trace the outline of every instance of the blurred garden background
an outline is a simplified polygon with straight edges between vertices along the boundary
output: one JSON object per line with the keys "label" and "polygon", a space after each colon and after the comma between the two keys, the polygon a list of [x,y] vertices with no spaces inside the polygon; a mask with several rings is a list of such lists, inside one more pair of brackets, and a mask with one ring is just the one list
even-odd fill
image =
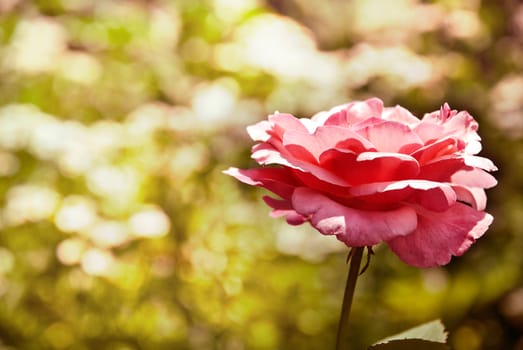
{"label": "blurred garden background", "polygon": [[450,332],[449,342],[455,350],[498,349],[523,349],[523,4],[515,0],[352,0],[0,0],[0,349],[332,349],[345,281],[347,249],[333,238],[321,236],[308,226],[290,227],[282,220],[271,219],[258,191],[220,173],[229,166],[248,167],[251,143],[244,128],[277,110],[305,117],[348,101],[378,96],[388,105],[401,104],[420,116],[448,102],[453,109],[467,109],[479,122],[484,149],[481,154],[495,160],[499,185],[488,192],[488,211],[496,217],[492,228],[463,256],[440,268],[416,269],[404,264],[385,247],[378,246],[369,268],[359,280],[352,317],[355,350],[419,323],[441,318]]}

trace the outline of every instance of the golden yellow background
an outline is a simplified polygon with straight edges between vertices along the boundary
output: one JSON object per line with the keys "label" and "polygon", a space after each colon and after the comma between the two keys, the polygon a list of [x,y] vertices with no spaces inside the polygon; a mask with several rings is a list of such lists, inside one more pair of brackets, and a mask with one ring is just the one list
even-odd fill
{"label": "golden yellow background", "polygon": [[282,220],[271,219],[258,191],[220,173],[229,166],[252,167],[245,127],[277,110],[305,117],[346,101],[378,96],[388,105],[401,104],[420,117],[447,102],[455,109],[466,109],[479,120],[484,149],[481,155],[492,158],[498,167],[499,186],[489,191],[489,210],[496,218],[491,230],[464,255],[444,267],[421,270],[403,264],[384,246],[379,246],[368,270],[359,280],[352,318],[353,334],[357,334],[355,349],[414,325],[440,317],[451,332],[449,342],[455,350],[523,349],[523,69],[523,6],[516,1],[320,0],[36,0],[0,0],[0,323],[0,349],[332,349],[346,274],[346,248],[333,238],[321,236],[308,226],[290,227]]}

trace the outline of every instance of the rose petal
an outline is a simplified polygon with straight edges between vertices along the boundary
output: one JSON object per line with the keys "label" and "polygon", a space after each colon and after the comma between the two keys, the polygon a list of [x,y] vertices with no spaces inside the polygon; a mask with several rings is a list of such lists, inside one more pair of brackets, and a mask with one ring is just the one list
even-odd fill
{"label": "rose petal", "polygon": [[333,149],[323,153],[320,157],[320,162],[321,166],[333,172],[335,172],[353,186],[365,183],[392,181],[413,178],[417,176],[420,170],[418,163],[415,159],[407,155],[395,153],[375,152],[364,152],[357,155],[352,152],[345,152],[337,149]]}
{"label": "rose petal", "polygon": [[[351,130],[358,133],[365,135],[365,129],[373,127],[387,122],[387,120],[385,120],[380,117],[369,117],[371,118],[363,119],[354,123],[350,126]],[[359,132],[362,131],[361,133]]]}
{"label": "rose petal", "polygon": [[466,166],[464,158],[444,158],[422,166],[419,173],[418,178],[432,181],[445,182],[472,187],[487,188],[494,187],[497,183],[496,179],[485,171],[477,168]]}
{"label": "rose petal", "polygon": [[416,117],[408,110],[401,106],[397,105],[398,106],[384,108],[382,115],[383,119],[395,121],[408,124],[416,125],[420,123],[420,120]]}
{"label": "rose petal", "polygon": [[456,114],[449,117],[444,123],[445,128],[448,133],[452,133],[457,136],[461,136],[463,137],[468,135],[471,139],[480,139],[476,132],[480,126],[469,113],[465,111],[461,111]]}
{"label": "rose petal", "polygon": [[[413,184],[409,184],[409,187],[415,188],[415,195],[407,200],[410,202],[415,203],[420,205],[426,209],[437,212],[441,212],[446,210],[450,207],[454,205],[457,199],[457,196],[453,189],[449,186],[444,184],[440,184],[432,188],[416,188]],[[425,184],[428,182],[422,182]]]}
{"label": "rose petal", "polygon": [[443,129],[439,137],[451,136],[464,141],[465,145],[472,145],[467,147],[467,152],[473,152],[478,153],[482,146],[476,142],[481,140],[477,132],[478,128],[478,124],[468,112],[464,111],[457,112],[456,110],[451,110],[447,104],[441,107],[440,111],[427,114],[423,117],[422,122],[431,125],[440,125]]}
{"label": "rose petal", "polygon": [[357,132],[366,138],[375,146],[378,151],[387,152],[399,152],[407,148],[410,152],[414,149],[421,147],[423,143],[416,133],[411,130],[407,125],[393,121],[384,121],[383,123],[367,127]]}
{"label": "rose petal", "polygon": [[371,143],[356,133],[347,128],[343,128],[335,126],[323,126],[317,128],[313,134],[307,132],[295,130],[290,130],[284,133],[282,141],[283,146],[299,159],[314,162],[318,161],[322,153],[330,149],[337,148],[347,148],[355,151],[376,150]]}
{"label": "rose petal", "polygon": [[458,140],[451,137],[447,137],[432,143],[419,148],[414,152],[410,155],[415,158],[423,165],[428,164],[433,161],[439,160],[444,157],[450,154],[454,154],[464,148],[464,144]]}
{"label": "rose petal", "polygon": [[375,245],[382,241],[409,234],[416,228],[417,220],[415,210],[406,206],[387,211],[367,211],[346,207],[315,191],[305,188],[297,188],[294,193],[292,199],[293,206],[297,212],[307,218],[318,231],[326,235],[335,235],[349,247]]}
{"label": "rose petal", "polygon": [[288,166],[293,166],[286,158],[282,156],[282,152],[275,147],[271,144],[267,143],[260,143],[252,147],[252,151],[251,158],[257,161],[260,165],[277,164]]}
{"label": "rose petal", "polygon": [[497,180],[493,176],[481,169],[469,167],[464,167],[451,175],[450,180],[451,183],[461,185],[472,187],[476,187],[488,189],[493,187],[497,185]]}
{"label": "rose petal", "polygon": [[490,159],[483,157],[478,156],[466,155],[464,158],[465,165],[490,171],[497,171],[498,169]]}
{"label": "rose petal", "polygon": [[268,121],[264,120],[257,123],[253,125],[251,125],[246,128],[247,132],[253,141],[267,141],[269,140],[271,136],[269,132],[270,131],[272,127],[272,123]]}
{"label": "rose petal", "polygon": [[333,125],[346,127],[371,117],[380,118],[383,110],[383,102],[377,98],[372,98],[365,101],[357,101],[337,106],[325,112],[320,112],[313,116],[313,119],[322,125]]}
{"label": "rose petal", "polygon": [[289,171],[283,168],[268,168],[246,169],[230,168],[223,172],[224,173],[234,177],[240,181],[247,184],[265,188],[283,198],[290,199],[295,188],[300,185],[291,175]]}
{"label": "rose petal", "polygon": [[284,199],[279,199],[268,196],[263,196],[262,198],[266,204],[270,207],[274,209],[273,213],[275,217],[279,217],[278,213],[276,212],[290,211],[290,210],[294,211],[291,201]]}
{"label": "rose petal", "polygon": [[324,145],[321,144],[321,140],[317,140],[312,134],[311,136],[308,132],[304,132],[298,131],[290,130],[284,133],[282,142],[285,149],[295,158],[308,163],[317,164],[317,154]]}
{"label": "rose petal", "polygon": [[419,172],[418,177],[419,179],[423,179],[431,181],[442,182],[450,182],[451,176],[460,170],[466,167],[462,158],[447,158],[445,159],[441,159],[437,161],[422,165]]}
{"label": "rose petal", "polygon": [[274,143],[279,143],[285,130],[296,130],[307,131],[307,129],[301,120],[288,113],[276,113],[269,116],[269,120],[261,121],[253,125],[251,125],[246,128],[249,135],[254,141],[258,141]]}
{"label": "rose petal", "polygon": [[350,104],[345,104],[339,105],[332,108],[328,111],[322,111],[313,115],[311,119],[318,125],[328,125],[341,126],[345,127],[348,126],[347,119],[347,106]]}
{"label": "rose petal", "polygon": [[261,165],[277,164],[311,174],[321,180],[327,182],[340,186],[348,186],[349,184],[343,179],[337,175],[319,166],[309,162],[297,159],[284,149],[282,151],[278,150],[268,143],[263,143],[255,146],[253,148],[252,158],[256,160]]}
{"label": "rose petal", "polygon": [[428,122],[424,120],[417,125],[413,129],[423,142],[425,144],[438,139],[441,138],[444,133],[444,128],[440,125]]}
{"label": "rose petal", "polygon": [[327,194],[342,198],[350,198],[349,191],[350,186],[337,185],[327,181],[322,180],[310,173],[297,170],[293,170],[293,175],[301,181],[303,187],[307,187],[314,190]]}
{"label": "rose petal", "polygon": [[475,209],[480,211],[485,210],[487,201],[486,193],[482,188],[472,187],[450,184],[457,196],[457,200],[466,203],[470,205]]}
{"label": "rose petal", "polygon": [[348,104],[346,109],[347,111],[347,123],[352,124],[358,122],[358,121],[372,117],[381,117],[383,109],[383,103],[380,99],[376,98],[371,98],[364,101],[359,101],[353,102]]}
{"label": "rose petal", "polygon": [[349,191],[350,194],[357,197],[362,197],[367,201],[381,202],[382,203],[387,201],[391,203],[404,201],[420,205],[428,210],[437,211],[444,211],[453,206],[456,200],[456,194],[449,185],[436,182],[421,180],[404,180],[404,181],[372,183],[352,187]]}
{"label": "rose petal", "polygon": [[482,150],[482,146],[480,141],[477,140],[467,141],[465,148],[465,153],[470,154],[472,155],[477,154]]}
{"label": "rose petal", "polygon": [[484,212],[478,211],[463,204],[457,203],[447,211],[439,213],[418,210],[418,222],[417,229],[411,234],[394,238],[387,242],[392,251],[400,257],[405,263],[419,267],[429,267],[447,264],[453,255],[457,256],[461,255],[486,231],[493,220],[492,216]]}
{"label": "rose petal", "polygon": [[299,214],[293,209],[290,201],[286,200],[281,200],[273,198],[269,196],[264,196],[262,198],[266,204],[272,208],[271,216],[276,218],[279,217],[285,217],[287,222],[292,225],[298,225],[302,224],[306,222],[306,218]]}
{"label": "rose petal", "polygon": [[440,110],[428,113],[427,113],[423,116],[422,121],[424,121],[436,124],[440,124],[444,123],[447,119],[457,114],[457,110],[453,110],[449,107],[448,103],[444,103],[440,108]]}
{"label": "rose petal", "polygon": [[276,113],[269,116],[269,120],[273,125],[272,130],[271,128],[272,133],[280,139],[282,139],[284,132],[288,130],[294,130],[298,131],[307,132],[307,129],[300,120],[291,114],[285,113]]}

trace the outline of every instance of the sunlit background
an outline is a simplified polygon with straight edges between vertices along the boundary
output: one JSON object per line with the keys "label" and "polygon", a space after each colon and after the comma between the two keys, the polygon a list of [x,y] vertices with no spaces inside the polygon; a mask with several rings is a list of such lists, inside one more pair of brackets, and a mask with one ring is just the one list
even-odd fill
{"label": "sunlit background", "polygon": [[495,216],[494,226],[467,254],[445,267],[421,270],[403,264],[386,247],[378,246],[370,267],[359,281],[352,320],[355,350],[411,326],[440,317],[450,331],[450,345],[457,350],[496,349],[523,349],[523,5],[517,1],[317,0],[36,0],[0,0],[0,349],[332,349],[346,274],[346,248],[334,239],[321,236],[308,227],[290,227],[281,220],[270,219],[260,191],[242,185],[220,172],[230,166],[250,167],[249,149],[252,144],[243,128],[277,110],[305,117],[349,100],[378,96],[388,105],[401,104],[420,116],[447,102],[455,109],[468,109],[480,123],[485,155],[493,159],[501,170],[496,175],[501,184],[489,192],[489,212]]}

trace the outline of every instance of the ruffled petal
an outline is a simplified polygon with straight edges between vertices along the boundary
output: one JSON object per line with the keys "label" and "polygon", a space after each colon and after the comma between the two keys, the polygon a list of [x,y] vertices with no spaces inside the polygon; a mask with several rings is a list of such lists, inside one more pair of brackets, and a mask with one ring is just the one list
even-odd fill
{"label": "ruffled petal", "polygon": [[313,119],[324,125],[348,126],[372,117],[380,118],[383,110],[383,102],[377,98],[372,98],[364,101],[356,101],[338,106],[335,107],[326,112],[321,112],[315,115]]}
{"label": "ruffled petal", "polygon": [[347,106],[350,104],[345,104],[339,105],[332,108],[328,111],[322,111],[312,116],[311,120],[315,122],[318,125],[345,126],[344,127],[348,126],[347,119]]}
{"label": "ruffled petal", "polygon": [[464,161],[465,165],[472,167],[479,168],[488,171],[497,171],[498,169],[490,159],[483,157],[477,156],[468,155],[464,156]]}
{"label": "ruffled petal", "polygon": [[455,204],[457,198],[455,192],[449,185],[425,180],[404,180],[404,181],[373,183],[359,185],[351,188],[348,192],[353,196],[361,198],[367,202],[386,203],[408,202],[421,206],[428,210],[441,212],[446,210]]}
{"label": "ruffled petal", "polygon": [[419,172],[418,177],[419,179],[423,179],[431,181],[444,182],[450,182],[451,176],[460,170],[466,167],[462,158],[447,158],[445,159],[441,159],[437,161],[422,165]]}
{"label": "ruffled petal", "polygon": [[276,113],[269,116],[268,120],[261,121],[253,125],[247,127],[247,132],[253,141],[268,142],[274,144],[280,143],[284,132],[287,130],[292,130],[307,131],[306,127],[301,120],[290,114],[286,113]]}
{"label": "ruffled petal", "polygon": [[240,169],[232,167],[222,172],[231,176],[244,183],[251,185],[265,188],[283,198],[290,199],[295,188],[301,185],[291,176],[289,171],[283,168],[268,168],[246,169]]}
{"label": "ruffled petal", "polygon": [[416,117],[407,109],[401,106],[397,105],[398,106],[384,108],[382,115],[383,119],[395,121],[408,124],[415,125],[419,124],[420,120]]}
{"label": "ruffled petal", "polygon": [[278,150],[273,146],[267,143],[263,143],[255,146],[253,148],[252,158],[256,160],[261,165],[277,164],[298,170],[302,172],[309,173],[321,180],[339,186],[348,186],[349,184],[343,179],[334,173],[315,164],[305,161],[297,159],[286,150]]}
{"label": "ruffled petal", "polygon": [[[451,110],[448,104],[444,104],[441,108],[439,112],[433,112],[425,115],[422,120],[422,124],[424,124],[423,131],[433,128],[433,132],[438,129],[442,131],[441,132],[438,137],[442,137],[451,136],[464,141],[467,153],[472,154],[478,153],[481,149],[480,138],[477,132],[479,125],[467,111],[461,111]],[[423,133],[419,129],[418,134]],[[439,125],[442,129],[442,130],[438,128]]]}
{"label": "ruffled petal", "polygon": [[349,124],[353,124],[357,122],[368,118],[375,117],[380,118],[383,111],[383,102],[378,98],[371,98],[364,101],[359,101],[353,102],[348,104],[346,109],[347,111],[347,121]]}
{"label": "ruffled petal", "polygon": [[417,223],[417,218],[415,210],[406,206],[386,211],[369,211],[356,209],[344,206],[317,192],[306,188],[297,188],[294,192],[292,199],[293,206],[297,212],[307,218],[311,225],[324,235],[333,235],[350,247],[375,245],[382,241],[386,241],[395,237],[407,235],[415,230]]}
{"label": "ruffled petal", "polygon": [[272,127],[271,132],[273,135],[281,140],[285,131],[294,130],[298,131],[307,132],[306,126],[297,118],[291,114],[285,113],[277,113],[270,115],[268,119],[273,126]]}
{"label": "ruffled petal", "polygon": [[322,140],[318,139],[312,135],[307,132],[297,131],[293,130],[289,130],[284,133],[282,141],[284,149],[289,152],[293,157],[299,160],[314,164],[318,163],[317,162],[317,154],[325,145],[321,142]]}
{"label": "ruffled petal", "polygon": [[289,157],[284,157],[281,151],[274,146],[268,143],[260,143],[252,147],[251,153],[251,158],[257,161],[261,165],[277,164],[292,167],[290,166],[294,166],[286,159]]}
{"label": "ruffled petal", "polygon": [[272,208],[271,216],[276,218],[281,217],[285,217],[287,222],[292,225],[298,225],[302,224],[306,222],[306,218],[298,213],[293,209],[292,204],[289,200],[282,200],[273,198],[269,196],[263,196],[262,198],[267,205]]}
{"label": "ruffled petal", "polygon": [[468,141],[479,140],[479,135],[477,135],[477,131],[479,127],[479,125],[469,113],[465,111],[461,111],[451,116],[443,123],[447,133],[451,133]]}
{"label": "ruffled petal", "polygon": [[465,203],[471,205],[475,209],[480,211],[485,210],[487,201],[485,190],[481,188],[476,187],[472,187],[450,184],[452,188],[455,192],[457,197],[457,200]]}
{"label": "ruffled petal", "polygon": [[302,186],[330,195],[340,198],[349,198],[350,196],[349,192],[350,186],[345,186],[334,184],[334,183],[322,180],[319,178],[308,172],[304,172],[294,169],[293,172],[294,176],[303,184]]}
{"label": "ruffled petal", "polygon": [[417,125],[413,129],[423,142],[425,144],[429,143],[438,139],[444,134],[444,128],[440,125],[428,122],[424,120]]}
{"label": "ruffled petal", "polygon": [[439,160],[445,156],[452,155],[464,148],[464,144],[458,140],[452,137],[447,137],[419,148],[414,152],[410,155],[415,158],[423,165],[428,164],[431,162]]}
{"label": "ruffled petal", "polygon": [[389,152],[410,153],[416,149],[420,148],[423,144],[422,140],[418,136],[415,132],[410,129],[409,126],[395,121],[385,121],[379,124],[370,126],[358,131],[358,133],[370,141],[375,146],[378,151],[385,152]]}
{"label": "ruffled petal", "polygon": [[454,184],[462,185],[472,187],[476,187],[488,189],[493,187],[497,185],[497,180],[493,176],[481,169],[469,167],[466,167],[457,171],[450,176],[450,182]]}
{"label": "ruffled petal", "polygon": [[464,204],[457,203],[448,210],[440,213],[418,210],[418,222],[417,229],[411,234],[394,238],[387,242],[392,251],[400,257],[405,263],[419,267],[430,267],[448,264],[452,256],[460,256],[480,237],[484,234],[493,220],[492,216],[484,212],[476,210]]}
{"label": "ruffled petal", "polygon": [[253,141],[260,141],[264,142],[269,140],[271,137],[270,133],[269,133],[272,127],[272,123],[266,120],[257,123],[253,125],[251,125],[246,128],[247,132]]}
{"label": "ruffled petal", "polygon": [[369,150],[375,150],[374,146],[367,140],[347,128],[343,128],[335,126],[322,126],[317,128],[313,134],[307,132],[295,130],[288,130],[283,136],[282,142],[284,147],[297,158],[311,162],[317,162],[321,154],[329,149],[338,148],[346,149],[358,152]]}
{"label": "ruffled petal", "polygon": [[472,187],[487,188],[493,187],[497,184],[497,180],[491,175],[484,170],[465,165],[465,158],[444,158],[422,166],[419,173],[418,178],[432,181],[445,182]]}
{"label": "ruffled petal", "polygon": [[418,162],[413,158],[407,155],[395,153],[375,152],[363,152],[357,155],[355,153],[337,149],[332,149],[323,153],[320,157],[320,162],[321,166],[335,172],[353,186],[365,183],[391,181],[414,178],[418,175],[420,170]]}

